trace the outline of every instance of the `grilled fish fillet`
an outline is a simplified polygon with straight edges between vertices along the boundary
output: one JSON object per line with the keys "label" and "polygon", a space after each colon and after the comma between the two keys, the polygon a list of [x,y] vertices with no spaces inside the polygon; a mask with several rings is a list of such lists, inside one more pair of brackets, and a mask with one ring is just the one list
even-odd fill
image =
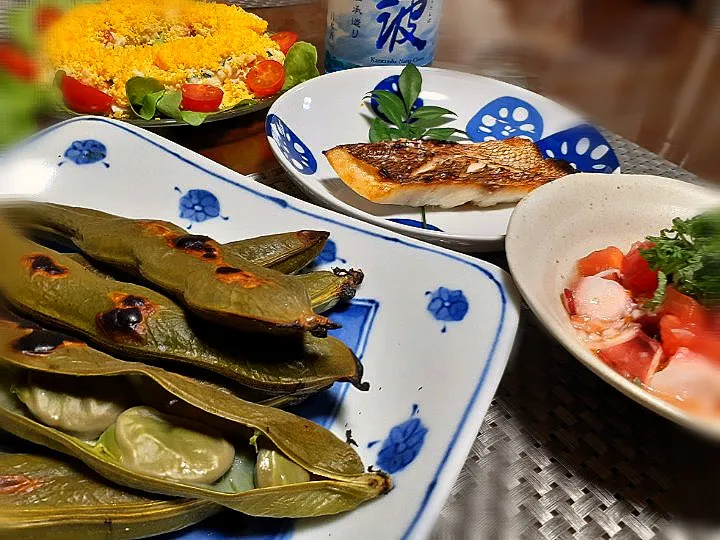
{"label": "grilled fish fillet", "polygon": [[338,146],[324,153],[342,181],[360,195],[376,203],[412,206],[438,206],[448,208],[470,203],[483,207],[517,201],[539,186],[576,171],[565,161],[545,159],[533,142],[519,138],[473,144],[419,140],[402,140]]}

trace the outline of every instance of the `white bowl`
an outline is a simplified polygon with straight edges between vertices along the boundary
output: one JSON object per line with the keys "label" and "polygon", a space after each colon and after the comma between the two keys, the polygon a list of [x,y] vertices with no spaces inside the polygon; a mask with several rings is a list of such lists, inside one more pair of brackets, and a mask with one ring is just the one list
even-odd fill
{"label": "white bowl", "polygon": [[[373,203],[358,195],[340,180],[322,152],[342,144],[368,142],[369,121],[376,115],[362,97],[389,77],[400,75],[401,67],[373,67],[336,72],[304,83],[280,97],[271,108],[267,120],[267,133],[270,145],[278,160],[301,189],[310,197],[327,207],[392,230],[456,250],[471,252],[501,249],[513,205],[504,205],[483,209],[472,206],[464,206],[452,209],[427,208],[427,222],[439,230],[421,229],[421,210],[417,208]],[[521,136],[535,141],[547,156],[567,159],[580,171],[616,172],[620,165],[609,144],[595,128],[584,123],[580,116],[553,101],[521,88],[481,76],[439,69],[422,68],[423,90],[420,96],[425,105],[438,105],[454,111],[459,116],[448,126],[467,131],[477,141]]]}
{"label": "white bowl", "polygon": [[575,335],[560,299],[563,290],[574,275],[576,261],[592,251],[613,245],[625,250],[634,243],[669,226],[674,217],[689,218],[720,203],[720,195],[715,190],[661,177],[645,175],[616,175],[576,174],[537,189],[517,206],[510,221],[506,244],[507,255],[511,271],[522,294],[533,312],[556,339],[579,360],[606,381],[637,402],[659,414],[680,424],[720,439],[720,421],[699,417],[674,406],[634,384],[608,366],[582,345]]}

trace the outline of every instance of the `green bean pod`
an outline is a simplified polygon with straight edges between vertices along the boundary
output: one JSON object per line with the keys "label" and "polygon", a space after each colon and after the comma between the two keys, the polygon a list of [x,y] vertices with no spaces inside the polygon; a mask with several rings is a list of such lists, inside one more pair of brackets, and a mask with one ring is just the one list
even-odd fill
{"label": "green bean pod", "polygon": [[[281,410],[243,401],[221,388],[152,366],[119,360],[94,350],[70,337],[37,328],[28,328],[16,323],[2,322],[0,326],[0,423],[4,429],[19,437],[78,459],[107,479],[126,487],[169,496],[202,499],[254,516],[277,517],[310,517],[345,512],[388,491],[393,487],[390,477],[380,472],[367,472],[353,448],[319,425]],[[190,411],[182,417],[157,411],[144,402],[146,390],[134,396],[136,405],[122,413],[97,441],[84,441],[58,427],[48,427],[25,406],[13,390],[18,381],[26,380],[30,372],[60,379],[68,377],[84,379],[101,397],[107,388],[122,380],[142,379],[157,391],[169,393],[185,405],[175,411]],[[257,450],[263,448],[280,454],[257,466]],[[262,470],[262,478],[256,481],[256,469]]]}
{"label": "green bean pod", "polygon": [[199,522],[221,510],[222,506],[202,499],[172,499],[147,495],[125,489],[109,482],[78,462],[65,462],[53,457],[38,454],[18,453],[0,453],[0,540],[74,540],[80,538],[84,540],[131,540],[177,531]]}
{"label": "green bean pod", "polygon": [[91,258],[141,276],[150,283],[176,297],[194,313],[213,322],[250,330],[284,329],[290,331],[304,330],[321,337],[337,326],[326,318],[313,312],[307,292],[296,278],[256,264],[238,255],[236,250],[229,250],[206,236],[192,235],[180,227],[166,221],[129,219],[93,210],[46,203],[27,202],[7,205],[3,213],[22,227],[51,232],[68,238],[84,253]]}
{"label": "green bean pod", "polygon": [[351,382],[360,389],[367,389],[367,384],[361,384],[362,366],[350,349],[334,337],[316,338],[306,333],[292,336],[234,332],[193,321],[179,305],[161,294],[144,287],[107,278],[86,268],[69,257],[45,248],[17,235],[0,223],[0,243],[3,247],[4,264],[0,266],[0,290],[11,305],[32,318],[73,332],[112,354],[150,361],[180,363],[215,372],[253,390],[273,394],[295,394],[316,391],[339,381]]}

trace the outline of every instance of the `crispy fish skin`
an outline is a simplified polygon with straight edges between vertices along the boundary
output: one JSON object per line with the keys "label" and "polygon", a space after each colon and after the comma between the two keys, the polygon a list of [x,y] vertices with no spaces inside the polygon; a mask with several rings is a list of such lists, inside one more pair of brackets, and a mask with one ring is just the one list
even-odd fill
{"label": "crispy fish skin", "polygon": [[535,144],[528,140],[516,137],[511,139],[473,144],[419,140],[405,140],[341,145],[325,152],[326,157],[343,182],[360,195],[376,203],[412,206],[438,206],[448,208],[470,203],[483,207],[519,200],[537,187],[575,171],[567,162],[545,158]]}

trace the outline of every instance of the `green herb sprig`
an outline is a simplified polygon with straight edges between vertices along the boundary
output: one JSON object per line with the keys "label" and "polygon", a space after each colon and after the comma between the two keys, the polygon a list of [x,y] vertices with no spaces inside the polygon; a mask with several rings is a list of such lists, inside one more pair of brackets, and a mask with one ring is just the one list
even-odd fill
{"label": "green herb sprig", "polygon": [[651,269],[659,271],[659,285],[654,296],[648,303],[648,307],[655,308],[661,305],[664,300],[667,285],[671,284],[680,292],[690,296],[707,306],[720,306],[720,208],[686,220],[675,218],[671,228],[661,231],[659,236],[647,237],[654,246],[639,251],[648,263]]}
{"label": "green herb sprig", "polygon": [[465,134],[462,130],[446,127],[439,127],[454,120],[457,115],[453,112],[440,106],[424,106],[412,109],[420,94],[422,86],[422,76],[416,65],[408,64],[401,73],[399,80],[399,90],[400,96],[387,90],[374,90],[367,94],[365,98],[370,99],[374,98],[377,102],[379,111],[389,120],[391,124],[378,117],[373,120],[369,133],[369,142],[376,142],[403,139],[422,139],[447,140],[455,134]]}

